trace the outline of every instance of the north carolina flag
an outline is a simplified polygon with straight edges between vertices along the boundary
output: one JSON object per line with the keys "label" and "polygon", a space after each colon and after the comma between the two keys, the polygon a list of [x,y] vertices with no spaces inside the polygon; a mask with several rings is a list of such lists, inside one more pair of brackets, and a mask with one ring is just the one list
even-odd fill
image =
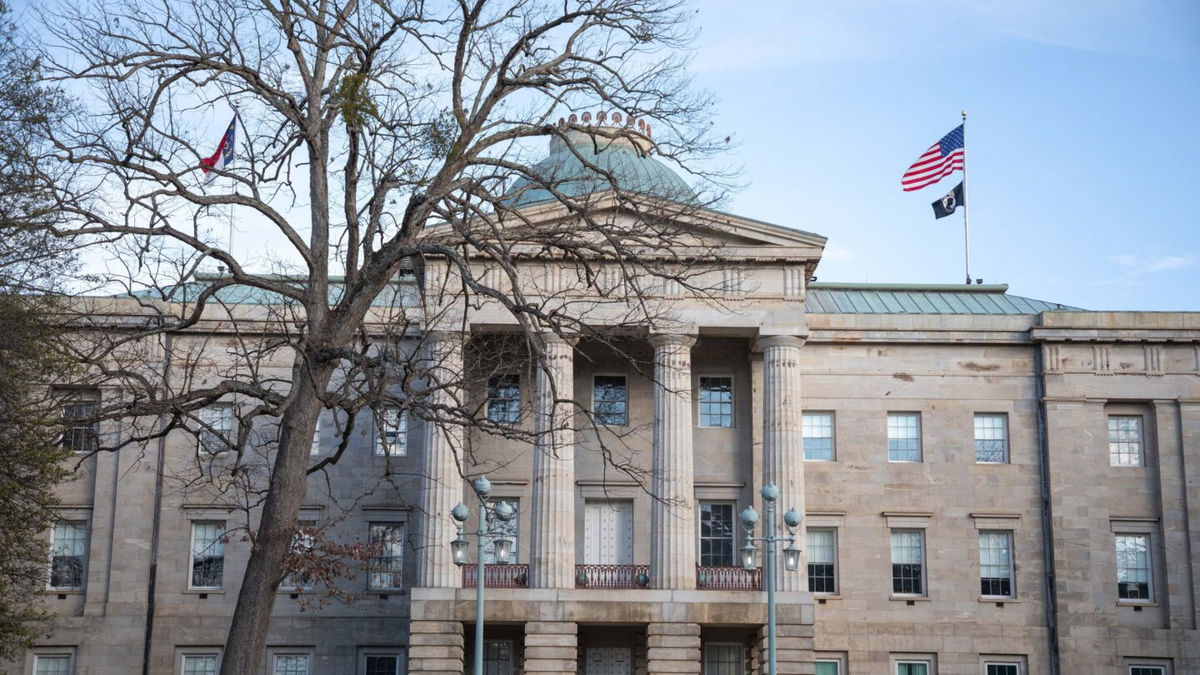
{"label": "north carolina flag", "polygon": [[911,191],[920,189],[937,182],[954,171],[964,169],[965,157],[965,142],[963,125],[959,125],[930,147],[908,168],[902,178],[903,191]]}
{"label": "north carolina flag", "polygon": [[209,157],[201,159],[201,167],[203,172],[205,183],[209,183],[219,175],[213,169],[225,170],[235,159],[235,138],[236,116],[231,122],[213,154]]}

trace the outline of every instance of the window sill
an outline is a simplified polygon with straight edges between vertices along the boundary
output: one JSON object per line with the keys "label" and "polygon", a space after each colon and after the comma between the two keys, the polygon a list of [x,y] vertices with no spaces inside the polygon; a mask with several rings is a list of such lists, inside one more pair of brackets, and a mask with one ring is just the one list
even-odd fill
{"label": "window sill", "polygon": [[1116,604],[1117,606],[1140,607],[1156,607],[1160,606],[1158,602],[1151,601],[1127,600],[1118,600]]}
{"label": "window sill", "polygon": [[1018,598],[1014,597],[992,596],[981,596],[977,599],[979,603],[992,604],[990,603],[1001,604],[1014,604],[1022,601]]}
{"label": "window sill", "polygon": [[832,600],[839,601],[844,598],[838,593],[832,593],[826,594],[818,593],[814,593],[814,598],[817,602],[822,603],[826,601]]}
{"label": "window sill", "polygon": [[86,589],[82,588],[58,589],[52,588],[43,589],[46,595],[83,595],[86,593]]}
{"label": "window sill", "polygon": [[367,595],[384,596],[400,596],[407,595],[407,590],[399,588],[389,588],[385,589],[367,589]]}
{"label": "window sill", "polygon": [[209,589],[201,588],[188,588],[181,591],[186,595],[222,595],[226,592],[224,588],[213,588]]}
{"label": "window sill", "polygon": [[919,602],[930,602],[931,598],[926,595],[898,595],[894,594],[889,596],[889,600],[900,602],[910,602],[914,601]]}

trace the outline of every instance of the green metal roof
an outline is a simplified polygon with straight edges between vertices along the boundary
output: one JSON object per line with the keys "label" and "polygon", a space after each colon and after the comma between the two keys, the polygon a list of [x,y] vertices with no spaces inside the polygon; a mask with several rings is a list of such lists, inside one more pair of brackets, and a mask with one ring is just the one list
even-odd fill
{"label": "green metal roof", "polygon": [[[522,177],[515,181],[509,192],[508,203],[515,207],[550,201],[555,198],[550,191],[540,186],[549,186],[570,198],[613,189],[686,203],[694,202],[697,196],[688,184],[671,169],[625,139],[591,138],[584,134],[571,135],[572,147],[556,136],[550,143],[549,155],[529,169],[538,180]],[[612,175],[613,180],[584,165],[579,155],[586,157],[589,163]]]}
{"label": "green metal roof", "polygon": [[807,312],[837,314],[940,314],[963,315],[1027,315],[1059,310],[1079,311],[1079,309],[1061,304],[1007,294],[1008,285],[915,285],[881,284],[814,283],[809,285],[805,302]]}

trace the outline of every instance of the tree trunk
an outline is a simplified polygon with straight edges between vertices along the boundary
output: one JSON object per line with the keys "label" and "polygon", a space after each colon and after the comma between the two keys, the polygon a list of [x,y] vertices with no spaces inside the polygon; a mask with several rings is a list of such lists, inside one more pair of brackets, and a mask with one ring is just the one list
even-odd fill
{"label": "tree trunk", "polygon": [[279,447],[273,468],[260,522],[239,593],[221,664],[221,675],[248,675],[261,672],[268,631],[285,558],[290,548],[300,508],[306,495],[308,466],[312,439],[322,405],[318,392],[323,392],[330,378],[330,368],[311,368],[300,354],[294,369],[293,400],[282,416]]}

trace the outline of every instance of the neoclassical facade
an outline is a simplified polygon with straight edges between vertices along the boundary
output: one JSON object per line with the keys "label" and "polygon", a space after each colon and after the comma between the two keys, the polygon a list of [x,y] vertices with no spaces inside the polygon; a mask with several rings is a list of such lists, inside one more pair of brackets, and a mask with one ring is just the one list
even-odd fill
{"label": "neoclassical facade", "polygon": [[[761,488],[778,486],[780,511],[794,506],[804,518],[795,536],[804,553],[798,570],[777,572],[779,673],[914,675],[1083,673],[1169,675],[1200,672],[1200,313],[1091,312],[1012,295],[1000,285],[939,286],[813,283],[825,237],[698,207],[678,213],[678,227],[702,250],[720,252],[709,264],[714,297],[698,300],[665,283],[653,294],[662,318],[625,332],[620,341],[546,334],[540,368],[520,358],[461,378],[470,391],[437,390],[437,397],[476,399],[493,422],[527,425],[535,442],[458,426],[388,418],[352,438],[326,480],[314,481],[302,519],[335,521],[333,533],[389,542],[368,573],[343,581],[358,600],[305,607],[303,583],[285,586],[277,603],[263,671],[279,675],[461,673],[472,665],[476,570],[453,564],[454,504],[475,504],[467,479],[486,473],[493,485],[491,500],[512,504],[517,517],[501,526],[514,542],[515,561],[485,565],[485,673],[624,675],[650,673],[763,674],[766,612],[762,573],[741,568],[739,512],[750,505],[762,513]],[[47,601],[58,615],[53,632],[11,669],[21,673],[205,673],[216,667],[249,545],[219,536],[233,516],[187,491],[154,488],[195,461],[196,438],[182,434],[166,438],[156,454],[102,453],[85,459],[79,479],[63,487],[63,523],[51,533],[56,557]],[[447,374],[471,372],[473,344],[512,333],[513,321],[502,309],[484,303],[424,330]],[[646,198],[680,199],[687,186],[636,143],[605,149],[604,165]],[[582,302],[553,261],[529,261],[526,275],[550,293]],[[514,201],[531,222],[562,217],[558,204],[529,186]],[[324,419],[313,447],[314,462],[333,451],[332,424]],[[555,141],[545,169],[574,170],[565,142]],[[136,304],[120,298],[95,302],[114,317],[137,314]],[[618,324],[623,315],[603,303],[589,309],[588,321]],[[596,209],[622,219],[622,201],[599,196]],[[429,298],[444,280],[432,271],[422,279]],[[240,297],[250,317],[259,298]],[[570,189],[597,189],[584,179]]]}

